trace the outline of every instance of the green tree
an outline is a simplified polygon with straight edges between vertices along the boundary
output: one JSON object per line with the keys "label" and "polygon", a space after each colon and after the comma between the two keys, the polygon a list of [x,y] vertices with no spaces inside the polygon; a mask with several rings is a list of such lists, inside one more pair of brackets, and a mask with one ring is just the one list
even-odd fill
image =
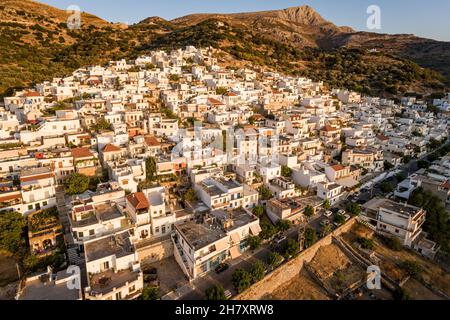
{"label": "green tree", "polygon": [[252,213],[256,216],[260,218],[265,214],[265,208],[263,206],[259,205],[253,208]]}
{"label": "green tree", "polygon": [[292,176],[292,169],[287,166],[283,165],[281,169],[281,175],[284,177],[288,178]]}
{"label": "green tree", "polygon": [[392,184],[386,181],[383,181],[381,184],[380,188],[382,192],[386,194],[386,193],[390,193],[394,191],[394,189],[392,185],[390,185]]}
{"label": "green tree", "polygon": [[384,168],[386,171],[390,170],[394,168],[394,164],[393,166],[390,162],[386,161],[384,163]]}
{"label": "green tree", "polygon": [[282,262],[283,261],[283,257],[277,252],[270,252],[268,255],[267,259],[267,263],[271,268],[275,268],[279,266]]}
{"label": "green tree", "polygon": [[358,243],[360,244],[363,249],[372,250],[373,250],[375,246],[373,240],[362,237],[361,237],[357,239]]}
{"label": "green tree", "polygon": [[193,188],[189,188],[184,195],[184,200],[190,202],[196,201],[198,199],[195,190]]}
{"label": "green tree", "polygon": [[279,220],[276,225],[278,232],[284,232],[289,230],[292,226],[292,222],[288,220]]}
{"label": "green tree", "polygon": [[361,212],[361,206],[356,203],[349,203],[346,208],[347,213],[351,214],[353,216],[359,216]]}
{"label": "green tree", "polygon": [[286,259],[289,259],[296,255],[300,250],[300,248],[298,242],[292,239],[287,239],[289,240],[285,242],[282,249],[283,249],[283,254]]}
{"label": "green tree", "polygon": [[262,240],[261,239],[259,236],[252,236],[247,239],[247,243],[251,250],[254,250],[258,249],[261,245]]}
{"label": "green tree", "polygon": [[314,215],[315,211],[313,207],[309,205],[307,206],[306,207],[304,211],[305,216],[310,217]]}
{"label": "green tree", "polygon": [[408,260],[401,263],[400,262],[400,267],[410,276],[416,278],[421,274],[424,270],[420,263],[410,260]]}
{"label": "green tree", "polygon": [[334,219],[334,222],[338,224],[339,225],[343,224],[344,222],[345,224],[345,217],[341,214],[337,214]]}
{"label": "green tree", "polygon": [[109,123],[105,120],[106,119],[102,117],[97,120],[96,124],[95,124],[90,128],[93,130],[97,132],[106,131],[104,130],[109,130],[111,127],[110,123]]}
{"label": "green tree", "polygon": [[323,204],[324,205],[322,205],[325,210],[329,210],[331,208],[331,204],[329,200],[325,200]]}
{"label": "green tree", "polygon": [[26,225],[26,220],[23,215],[17,212],[6,212],[0,214],[0,249],[7,251],[13,254],[17,252],[23,243],[23,239],[22,236],[23,230]]}
{"label": "green tree", "polygon": [[332,232],[332,228],[331,224],[328,224],[324,226],[322,230],[322,235],[325,236],[331,233]]}
{"label": "green tree", "polygon": [[156,161],[154,157],[149,157],[145,160],[146,170],[146,178],[147,182],[153,182],[157,180],[157,172]]}
{"label": "green tree", "polygon": [[265,186],[261,186],[259,189],[259,193],[261,198],[261,200],[265,201],[269,200],[273,198],[273,195],[269,188]]}
{"label": "green tree", "polygon": [[317,242],[318,238],[316,231],[311,228],[307,228],[305,231],[304,237],[305,241],[305,247],[308,248],[312,246],[313,244]]}
{"label": "green tree", "polygon": [[265,274],[266,270],[262,262],[261,261],[257,261],[252,267],[250,273],[253,283],[255,283],[263,279]]}
{"label": "green tree", "polygon": [[220,285],[214,285],[206,290],[205,293],[206,300],[215,301],[220,301],[227,300],[225,295],[224,288]]}
{"label": "green tree", "polygon": [[142,293],[141,298],[143,300],[149,301],[150,300],[157,300],[161,297],[160,296],[159,288],[154,286],[149,286],[145,287]]}
{"label": "green tree", "polygon": [[217,95],[222,95],[228,92],[228,89],[225,87],[217,87],[216,92]]}
{"label": "green tree", "polygon": [[421,169],[426,168],[424,169],[428,169],[430,167],[430,163],[428,161],[424,160],[419,160],[418,163],[418,167]]}
{"label": "green tree", "polygon": [[260,234],[259,235],[262,239],[266,240],[272,238],[277,232],[277,228],[270,223],[266,222],[261,222],[261,228],[262,230]]}
{"label": "green tree", "polygon": [[235,288],[238,293],[241,293],[247,289],[252,283],[252,276],[246,271],[241,268],[238,268],[233,272],[232,277],[232,282]]}
{"label": "green tree", "polygon": [[180,76],[176,74],[172,74],[169,76],[169,80],[173,82],[178,82],[180,80]]}
{"label": "green tree", "polygon": [[88,190],[89,188],[90,182],[90,178],[84,175],[78,173],[74,173],[66,180],[65,185],[65,190],[67,194],[73,195],[80,194]]}

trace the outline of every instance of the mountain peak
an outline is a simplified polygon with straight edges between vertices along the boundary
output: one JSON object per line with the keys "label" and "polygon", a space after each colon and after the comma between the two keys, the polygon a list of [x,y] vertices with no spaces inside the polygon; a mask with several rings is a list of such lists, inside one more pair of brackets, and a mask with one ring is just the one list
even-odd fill
{"label": "mountain peak", "polygon": [[304,6],[293,7],[278,11],[278,16],[283,19],[305,25],[312,25],[316,26],[325,24],[330,23],[326,20],[318,13],[311,7],[307,5],[302,5]]}

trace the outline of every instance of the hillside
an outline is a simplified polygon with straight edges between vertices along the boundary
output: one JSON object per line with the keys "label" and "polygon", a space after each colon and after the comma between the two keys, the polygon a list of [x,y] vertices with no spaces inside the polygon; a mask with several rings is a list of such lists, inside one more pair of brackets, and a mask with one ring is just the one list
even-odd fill
{"label": "hillside", "polygon": [[152,36],[162,30],[167,31],[165,24],[151,26],[143,23],[140,27],[130,28],[123,25],[110,23],[92,15],[83,13],[81,17],[82,23],[80,30],[69,30],[66,24],[68,16],[67,12],[36,2],[28,0],[7,0],[0,3],[0,46],[2,50],[0,57],[0,94],[7,94],[13,89],[50,79],[56,76],[63,76],[82,66],[93,64],[101,64],[113,59],[118,59],[130,56],[135,48],[142,42],[148,42]]}
{"label": "hillside", "polygon": [[[232,14],[195,14],[168,21],[158,17],[151,17],[131,26],[110,23],[92,15],[83,13],[81,30],[69,31],[66,26],[67,12],[30,0],[4,0],[0,6],[0,45],[3,50],[0,60],[0,94],[8,93],[14,88],[25,86],[57,76],[62,76],[82,66],[93,64],[102,64],[113,59],[132,58],[151,49],[171,49],[187,45],[210,46],[222,49],[229,57],[290,74],[302,75],[327,82],[331,86],[346,87],[366,93],[390,95],[410,91],[426,93],[441,91],[448,85],[450,74],[450,43],[440,42],[407,35],[382,35],[355,31],[350,28],[337,26],[322,17],[310,7],[304,6],[272,11]],[[418,65],[433,69],[424,69]]]}

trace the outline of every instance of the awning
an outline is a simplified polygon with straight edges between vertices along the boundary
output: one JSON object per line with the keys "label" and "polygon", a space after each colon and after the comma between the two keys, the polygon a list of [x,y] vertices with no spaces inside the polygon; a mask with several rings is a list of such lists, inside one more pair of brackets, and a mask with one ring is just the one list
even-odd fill
{"label": "awning", "polygon": [[252,235],[257,236],[262,230],[259,224],[255,225],[252,225],[250,228],[250,232],[251,230]]}
{"label": "awning", "polygon": [[236,244],[240,243],[241,239],[238,233],[237,232],[232,234],[231,235],[231,239],[234,244]]}
{"label": "awning", "polygon": [[221,252],[225,250],[226,248],[227,250],[228,244],[229,246],[228,241],[223,241],[222,239],[222,241],[215,243],[215,247],[217,252]]}
{"label": "awning", "polygon": [[230,250],[231,259],[235,259],[239,257],[240,255],[241,257],[241,254],[238,248],[238,246],[234,246],[236,247],[232,247]]}

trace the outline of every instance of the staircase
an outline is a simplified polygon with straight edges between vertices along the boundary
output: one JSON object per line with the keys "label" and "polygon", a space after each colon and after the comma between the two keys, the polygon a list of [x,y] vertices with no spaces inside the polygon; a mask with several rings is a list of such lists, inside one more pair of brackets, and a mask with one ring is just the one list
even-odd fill
{"label": "staircase", "polygon": [[76,247],[71,247],[67,249],[67,253],[70,265],[74,265],[80,266],[84,265],[85,261],[84,262],[84,257],[79,255]]}

